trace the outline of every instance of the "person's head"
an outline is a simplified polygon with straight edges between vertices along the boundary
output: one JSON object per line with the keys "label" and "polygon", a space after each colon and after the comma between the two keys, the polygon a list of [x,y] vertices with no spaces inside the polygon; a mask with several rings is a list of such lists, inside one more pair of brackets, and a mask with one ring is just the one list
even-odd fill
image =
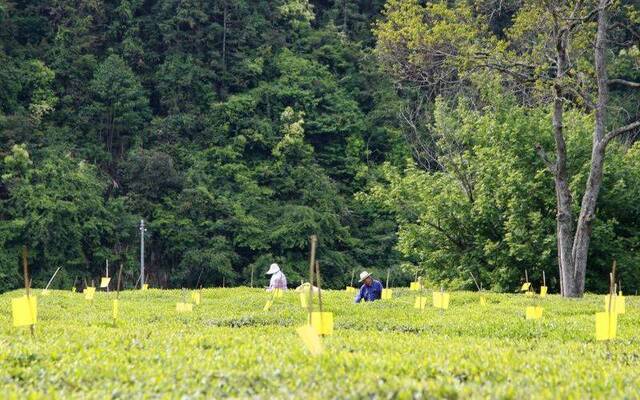
{"label": "person's head", "polygon": [[364,271],[360,273],[360,282],[363,283],[368,286],[372,286],[371,285],[373,281],[371,274],[366,271]]}
{"label": "person's head", "polygon": [[270,267],[266,274],[269,275],[275,274],[276,273],[280,271],[279,265],[276,263],[272,263]]}

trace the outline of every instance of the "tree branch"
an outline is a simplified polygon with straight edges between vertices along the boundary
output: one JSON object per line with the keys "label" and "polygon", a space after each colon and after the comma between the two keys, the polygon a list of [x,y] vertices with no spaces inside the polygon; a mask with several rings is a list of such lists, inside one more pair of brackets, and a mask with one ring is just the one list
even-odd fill
{"label": "tree branch", "polygon": [[629,87],[634,88],[640,88],[640,82],[635,82],[622,79],[611,79],[606,82],[609,84],[618,84]]}
{"label": "tree branch", "polygon": [[618,128],[614,130],[608,132],[605,136],[603,140],[605,145],[609,143],[611,140],[620,135],[631,130],[638,128],[640,128],[640,120],[638,120],[634,122]]}
{"label": "tree branch", "polygon": [[536,144],[535,146],[536,152],[542,161],[550,172],[555,175],[556,173],[556,165],[552,162],[549,159],[546,153],[543,148],[540,144]]}

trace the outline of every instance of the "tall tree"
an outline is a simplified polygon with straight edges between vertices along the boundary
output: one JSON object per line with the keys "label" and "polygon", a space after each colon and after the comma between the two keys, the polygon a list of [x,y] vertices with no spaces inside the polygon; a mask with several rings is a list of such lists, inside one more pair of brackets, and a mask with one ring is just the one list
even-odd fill
{"label": "tall tree", "polygon": [[[422,6],[416,2],[402,2],[390,0],[386,8],[387,19],[378,26],[379,52],[383,61],[400,82],[407,82],[421,89],[428,90],[431,96],[455,93],[464,95],[478,70],[497,71],[505,77],[504,86],[517,94],[525,104],[538,103],[551,104],[553,112],[553,134],[555,142],[555,159],[551,161],[541,145],[536,146],[536,150],[554,178],[557,204],[557,244],[562,293],[570,298],[583,295],[590,239],[602,179],[605,151],[608,144],[613,138],[640,127],[640,122],[629,121],[618,128],[611,128],[621,121],[609,118],[607,110],[610,106],[609,85],[616,83],[634,87],[637,83],[607,78],[608,48],[611,42],[611,30],[619,26],[610,24],[610,14],[625,11],[618,4],[608,0],[588,1],[575,0],[557,1],[533,1],[523,4],[516,15],[505,40],[493,37],[481,17],[474,17],[469,8],[463,4],[450,8],[442,3]],[[593,113],[594,127],[590,168],[576,223],[567,154],[564,112],[569,107],[577,107]]]}

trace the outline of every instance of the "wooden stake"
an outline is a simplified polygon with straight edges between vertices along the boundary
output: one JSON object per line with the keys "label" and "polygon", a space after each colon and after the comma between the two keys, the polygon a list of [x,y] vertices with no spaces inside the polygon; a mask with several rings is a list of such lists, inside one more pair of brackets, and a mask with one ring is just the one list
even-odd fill
{"label": "wooden stake", "polygon": [[201,268],[201,270],[199,274],[195,288],[197,289],[199,286],[201,277],[203,272],[203,268]]}
{"label": "wooden stake", "polygon": [[351,281],[350,286],[353,287],[354,277],[355,279],[355,274],[356,270],[354,268],[352,271]]}
{"label": "wooden stake", "polygon": [[528,273],[526,269],[525,270],[525,282],[527,282],[528,284],[529,281],[528,277]]}
{"label": "wooden stake", "polygon": [[117,291],[116,298],[118,299],[121,286],[122,274],[123,266],[121,263],[118,275],[117,284]]}
{"label": "wooden stake", "polygon": [[386,289],[388,289],[389,285],[389,278],[390,274],[390,270],[389,268],[387,272],[386,285]]}
{"label": "wooden stake", "polygon": [[250,287],[253,288],[254,278],[254,272],[255,266],[252,265],[251,270],[251,274]]}
{"label": "wooden stake", "polygon": [[[109,267],[108,260],[104,260],[106,261],[106,278],[109,278]],[[106,291],[109,292],[109,285],[107,285]]]}
{"label": "wooden stake", "polygon": [[479,292],[480,290],[481,292],[481,288],[478,283],[473,273],[471,271],[469,272]]}
{"label": "wooden stake", "polygon": [[314,268],[316,251],[317,241],[317,235],[310,235],[310,253],[309,276],[309,300],[308,304],[309,320],[309,324],[311,324],[311,314],[313,310],[313,289],[312,291],[313,286]]}
{"label": "wooden stake", "polygon": [[[22,252],[23,264],[23,270],[24,282],[27,300],[27,304],[29,305],[29,308],[31,308],[30,297],[30,281],[28,273],[28,251],[26,246],[23,246]],[[33,337],[35,336],[34,325],[31,323],[30,328],[31,336]]]}
{"label": "wooden stake", "polygon": [[546,277],[544,269],[543,272],[543,286],[546,286]]}

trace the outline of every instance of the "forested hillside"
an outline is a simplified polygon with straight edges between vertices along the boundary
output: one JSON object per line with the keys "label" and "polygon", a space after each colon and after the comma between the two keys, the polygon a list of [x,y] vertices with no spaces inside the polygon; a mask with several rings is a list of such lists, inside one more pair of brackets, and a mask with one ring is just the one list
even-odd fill
{"label": "forested hillside", "polygon": [[[385,1],[229,0],[0,0],[0,292],[21,286],[20,250],[27,245],[34,286],[43,285],[58,266],[64,267],[54,286],[64,287],[100,276],[108,259],[111,265],[123,264],[128,286],[137,281],[141,218],[146,221],[146,266],[151,284],[166,287],[193,286],[201,273],[204,286],[249,284],[252,268],[256,285],[265,283],[264,273],[271,262],[279,262],[292,284],[300,281],[307,270],[308,236],[317,233],[324,283],[332,288],[348,284],[354,269],[391,270],[395,283],[404,283],[416,273],[453,287],[473,288],[472,271],[488,289],[513,290],[527,270],[531,279],[540,280],[544,269],[551,290],[559,290],[555,184],[535,148],[553,149],[552,106],[532,83],[522,90],[498,71],[471,67],[467,63],[438,65],[430,55],[454,53],[464,57],[484,51],[477,43],[535,43],[535,9],[520,1],[450,1],[423,8],[423,1]],[[623,288],[635,289],[640,283],[640,147],[632,129],[610,143],[589,253],[586,290],[604,290],[612,259],[617,257]],[[577,216],[589,169],[593,112],[579,105],[566,105],[565,120],[574,211]],[[624,23],[612,54],[611,72],[630,80],[639,78],[638,5],[630,1],[616,18]],[[618,85],[611,90],[618,121],[637,115],[637,90]],[[591,48],[590,41],[576,39],[577,47]]]}

